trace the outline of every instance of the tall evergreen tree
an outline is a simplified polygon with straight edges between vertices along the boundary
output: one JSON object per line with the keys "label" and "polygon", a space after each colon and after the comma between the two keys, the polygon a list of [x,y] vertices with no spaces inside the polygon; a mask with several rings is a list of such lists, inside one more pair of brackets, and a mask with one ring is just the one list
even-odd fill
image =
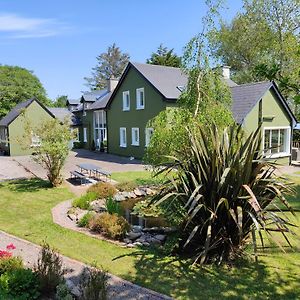
{"label": "tall evergreen tree", "polygon": [[160,45],[157,50],[157,51],[152,53],[150,58],[146,60],[147,64],[160,65],[174,67],[180,67],[181,63],[181,58],[174,53],[174,49],[167,49],[169,48],[163,46],[163,44],[160,44]]}
{"label": "tall evergreen tree", "polygon": [[86,85],[92,90],[96,90],[104,88],[106,85],[106,80],[110,78],[119,78],[121,75],[131,56],[127,53],[123,53],[118,46],[114,43],[108,47],[106,52],[101,53],[100,55],[96,57],[97,61],[97,65],[92,69],[92,76],[83,78],[87,81]]}

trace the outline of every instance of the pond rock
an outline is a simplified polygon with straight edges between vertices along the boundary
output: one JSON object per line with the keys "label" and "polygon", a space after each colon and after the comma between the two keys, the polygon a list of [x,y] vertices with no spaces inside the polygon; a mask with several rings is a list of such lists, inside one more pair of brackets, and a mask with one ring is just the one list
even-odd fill
{"label": "pond rock", "polygon": [[144,191],[143,193],[139,188],[136,188],[136,190],[135,188],[133,192],[136,196],[140,197],[144,195]]}
{"label": "pond rock", "polygon": [[126,238],[122,241],[127,244],[131,243],[131,240],[128,238]]}
{"label": "pond rock", "polygon": [[135,240],[141,236],[143,234],[139,232],[134,232],[132,231],[127,234],[127,238],[131,240]]}
{"label": "pond rock", "polygon": [[155,235],[154,238],[162,242],[165,241],[166,237],[166,235],[158,234],[159,235]]}
{"label": "pond rock", "polygon": [[123,194],[119,192],[120,193],[118,193],[114,196],[114,200],[120,202],[126,200],[126,198]]}
{"label": "pond rock", "polygon": [[137,242],[137,241],[132,244],[135,246],[142,246],[144,245],[140,242]]}
{"label": "pond rock", "polygon": [[91,209],[97,212],[105,212],[106,210],[105,204],[105,200],[103,199],[99,199],[101,200],[96,200],[91,202],[90,205]]}
{"label": "pond rock", "polygon": [[135,232],[142,232],[142,226],[137,225],[133,225],[132,227],[132,231]]}

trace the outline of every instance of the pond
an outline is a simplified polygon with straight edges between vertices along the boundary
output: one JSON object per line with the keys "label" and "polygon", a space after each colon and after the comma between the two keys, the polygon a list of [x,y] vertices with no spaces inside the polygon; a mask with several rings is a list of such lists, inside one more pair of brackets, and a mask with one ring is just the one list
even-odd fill
{"label": "pond", "polygon": [[140,226],[144,228],[147,227],[147,228],[152,227],[162,227],[167,226],[167,224],[166,220],[162,217],[142,217],[135,215],[137,214],[132,214],[133,208],[136,203],[145,199],[146,198],[142,197],[138,198],[125,200],[120,202],[121,212],[122,216],[132,225],[136,225]]}

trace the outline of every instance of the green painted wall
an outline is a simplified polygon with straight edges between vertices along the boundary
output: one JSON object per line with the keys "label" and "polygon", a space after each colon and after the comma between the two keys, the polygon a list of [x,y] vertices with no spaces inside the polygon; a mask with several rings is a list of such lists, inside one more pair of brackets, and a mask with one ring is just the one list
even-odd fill
{"label": "green painted wall", "polygon": [[[145,130],[147,122],[154,117],[161,111],[165,109],[167,104],[163,99],[163,97],[138,73],[135,69],[131,68],[128,73],[117,92],[112,100],[111,105],[108,109],[107,116],[108,140],[108,152],[111,153],[124,156],[132,156],[136,158],[142,158],[145,150]],[[145,102],[145,108],[141,110],[136,109],[136,88],[144,88]],[[131,130],[134,126],[139,128],[140,146],[135,146],[131,145]],[[129,91],[130,93],[130,111],[123,111],[123,91]],[[127,147],[125,148],[120,147],[120,127],[126,127],[127,143]]]}
{"label": "green painted wall", "polygon": [[[265,127],[275,127],[292,126],[292,121],[286,111],[281,104],[273,90],[271,89],[263,96],[262,101],[262,115],[263,119],[262,126],[262,133]],[[259,118],[259,102],[256,105],[247,116],[244,121],[243,125],[246,133],[250,134],[252,132],[257,129]],[[290,157],[285,157],[275,160],[281,164],[288,164],[290,160]]]}
{"label": "green painted wall", "polygon": [[28,155],[32,153],[32,149],[24,149],[24,145],[22,142],[26,134],[24,126],[25,124],[25,118],[29,121],[32,127],[37,127],[45,121],[51,119],[52,117],[48,112],[35,101],[26,108],[24,112],[24,117],[21,113],[8,127],[10,144],[10,155],[13,156]]}
{"label": "green painted wall", "polygon": [[[80,127],[79,134],[79,139],[82,143],[84,149],[92,150],[92,142],[94,138],[93,127],[93,111],[88,111],[90,110],[86,111],[86,115],[84,117],[81,112],[81,114],[82,126]],[[83,128],[87,128],[87,142],[84,142],[83,135]]]}

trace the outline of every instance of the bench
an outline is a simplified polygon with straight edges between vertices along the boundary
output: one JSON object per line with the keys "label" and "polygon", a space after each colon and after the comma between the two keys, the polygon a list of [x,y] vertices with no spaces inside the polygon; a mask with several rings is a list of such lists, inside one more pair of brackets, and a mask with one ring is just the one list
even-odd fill
{"label": "bench", "polygon": [[108,178],[111,178],[111,173],[107,171],[100,168],[97,168],[96,171],[96,173],[100,173],[99,174],[104,176],[108,182]]}
{"label": "bench", "polygon": [[77,171],[70,171],[71,176],[71,180],[72,178],[79,179],[80,179],[81,184],[84,184],[82,183],[86,184],[88,179],[87,178],[85,175]]}

